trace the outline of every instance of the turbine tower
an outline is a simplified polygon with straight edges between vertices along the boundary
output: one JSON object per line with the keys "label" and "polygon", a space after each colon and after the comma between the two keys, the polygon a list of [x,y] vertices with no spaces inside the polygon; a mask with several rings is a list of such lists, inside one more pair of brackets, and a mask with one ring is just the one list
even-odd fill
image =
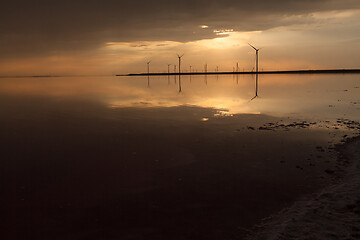
{"label": "turbine tower", "polygon": [[149,66],[151,61],[148,61],[147,64],[147,70],[149,76],[150,70]]}
{"label": "turbine tower", "polygon": [[170,66],[173,64],[168,64],[168,74],[170,74]]}
{"label": "turbine tower", "polygon": [[253,46],[249,43],[248,43],[256,52],[256,73],[258,73],[258,68],[259,58],[258,54],[259,55],[258,53],[260,49],[258,49]]}
{"label": "turbine tower", "polygon": [[185,55],[183,54],[181,55],[177,54],[179,61],[179,76],[181,73],[181,58]]}

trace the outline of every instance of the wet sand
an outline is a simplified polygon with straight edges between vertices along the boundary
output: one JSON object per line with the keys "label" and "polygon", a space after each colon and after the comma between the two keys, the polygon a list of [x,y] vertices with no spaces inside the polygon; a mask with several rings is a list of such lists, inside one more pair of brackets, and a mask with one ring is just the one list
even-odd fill
{"label": "wet sand", "polygon": [[344,144],[338,146],[337,148],[340,154],[338,161],[343,167],[344,172],[336,174],[336,181],[317,193],[295,202],[291,207],[284,209],[277,214],[273,215],[265,220],[250,232],[246,239],[252,240],[259,239],[320,239],[318,240],[327,239],[360,239],[360,138],[358,137],[348,141]]}

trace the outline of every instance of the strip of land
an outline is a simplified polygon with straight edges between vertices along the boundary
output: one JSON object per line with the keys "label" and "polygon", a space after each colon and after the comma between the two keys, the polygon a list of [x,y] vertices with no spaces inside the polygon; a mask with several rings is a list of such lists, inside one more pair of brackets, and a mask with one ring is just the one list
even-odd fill
{"label": "strip of land", "polygon": [[360,73],[360,69],[325,69],[323,70],[298,70],[276,71],[261,71],[257,72],[253,71],[233,72],[234,71],[228,72],[192,72],[170,73],[133,73],[122,75],[115,75],[118,76],[159,76],[180,75],[219,75],[240,74],[339,74],[356,73]]}

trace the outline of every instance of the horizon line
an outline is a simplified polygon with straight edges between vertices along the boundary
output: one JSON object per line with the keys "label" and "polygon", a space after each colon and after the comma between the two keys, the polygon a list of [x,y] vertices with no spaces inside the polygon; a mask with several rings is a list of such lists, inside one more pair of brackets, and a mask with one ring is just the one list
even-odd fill
{"label": "horizon line", "polygon": [[139,73],[119,74],[115,75],[118,76],[151,76],[160,75],[164,76],[177,75],[219,75],[240,74],[307,74],[334,73],[360,73],[360,69],[356,68],[357,69],[321,69],[299,70],[279,70],[261,71],[255,72],[257,71],[246,71],[236,72],[232,71],[212,72],[185,72],[177,73],[179,72],[171,73],[166,73],[168,72],[160,73]]}

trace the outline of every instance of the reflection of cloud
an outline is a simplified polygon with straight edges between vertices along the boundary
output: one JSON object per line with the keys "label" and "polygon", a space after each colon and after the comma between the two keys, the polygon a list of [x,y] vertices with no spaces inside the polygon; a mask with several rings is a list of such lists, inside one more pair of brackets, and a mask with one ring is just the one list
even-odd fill
{"label": "reflection of cloud", "polygon": [[[318,115],[317,110],[328,111],[327,107],[330,101],[335,101],[343,96],[344,91],[337,91],[349,86],[353,87],[354,75],[340,75],[343,81],[339,81],[339,75],[260,75],[259,82],[259,98],[250,102],[255,93],[254,79],[250,76],[239,77],[239,83],[230,75],[222,76],[217,80],[215,76],[208,76],[206,86],[202,76],[193,76],[191,84],[188,77],[182,77],[182,93],[178,94],[178,85],[172,82],[169,86],[167,77],[150,77],[151,88],[147,88],[147,77],[114,77],[48,78],[23,78],[1,79],[0,84],[0,95],[17,96],[48,96],[57,99],[81,99],[99,102],[111,108],[136,107],[141,108],[160,107],[193,106],[215,109],[214,113],[218,116],[223,116],[241,113],[266,114],[279,116],[283,114],[302,113],[306,110]],[[333,108],[334,114],[339,115],[344,109]],[[356,96],[357,92],[346,92],[347,95]]]}
{"label": "reflection of cloud", "polygon": [[115,100],[109,103],[109,107],[113,108],[136,107],[142,107],[146,108],[151,107],[166,107],[189,106],[193,106],[205,108],[211,108],[219,110],[214,114],[217,116],[229,116],[233,114],[238,114],[242,113],[251,114],[260,114],[260,112],[253,110],[249,104],[248,106],[248,100],[243,99],[235,102],[233,98],[221,97],[223,98],[217,97],[214,98],[210,97],[195,97],[184,99],[168,100],[164,98],[158,99],[137,99],[136,102],[127,100]]}

